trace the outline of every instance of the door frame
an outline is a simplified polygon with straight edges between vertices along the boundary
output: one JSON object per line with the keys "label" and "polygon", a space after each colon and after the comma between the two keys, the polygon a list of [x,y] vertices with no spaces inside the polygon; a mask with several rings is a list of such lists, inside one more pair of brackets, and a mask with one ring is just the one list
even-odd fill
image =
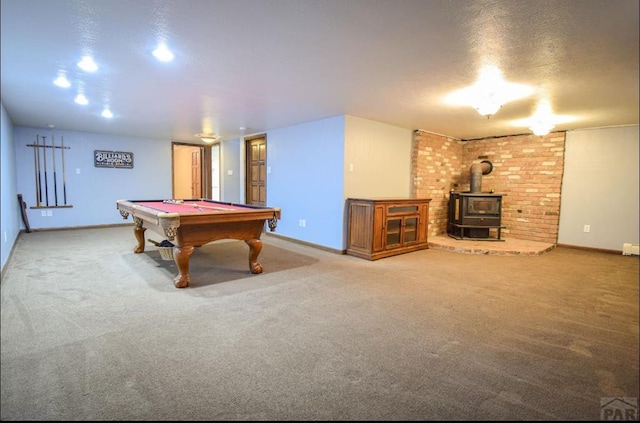
{"label": "door frame", "polygon": [[171,162],[172,184],[172,198],[175,198],[175,161],[174,146],[185,146],[199,148],[201,153],[201,178],[202,194],[203,198],[211,198],[212,192],[211,167],[211,146],[202,144],[181,142],[171,141]]}

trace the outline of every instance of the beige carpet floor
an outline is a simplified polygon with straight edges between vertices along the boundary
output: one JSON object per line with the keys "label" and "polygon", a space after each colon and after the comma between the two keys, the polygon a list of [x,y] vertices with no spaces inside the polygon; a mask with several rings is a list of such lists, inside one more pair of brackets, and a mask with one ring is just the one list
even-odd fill
{"label": "beige carpet floor", "polygon": [[132,254],[135,242],[131,227],[35,232],[20,236],[1,282],[1,420],[548,420],[599,420],[613,397],[617,404],[638,403],[638,257],[560,248],[538,255],[513,256],[468,254],[434,248],[373,261],[340,255],[265,235],[260,259],[265,273],[254,276],[248,272],[248,247],[241,241],[216,242],[199,248],[192,254],[191,288],[174,288],[175,264],[163,261],[153,245],[143,254]]}

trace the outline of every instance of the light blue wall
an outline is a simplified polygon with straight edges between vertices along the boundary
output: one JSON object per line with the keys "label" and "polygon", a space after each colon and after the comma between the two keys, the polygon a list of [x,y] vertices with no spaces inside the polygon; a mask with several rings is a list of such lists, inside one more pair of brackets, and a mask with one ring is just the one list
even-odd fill
{"label": "light blue wall", "polygon": [[1,197],[0,229],[1,261],[1,268],[3,268],[10,254],[11,250],[20,231],[21,221],[21,217],[20,206],[17,199],[16,182],[16,172],[15,149],[13,141],[14,130],[12,122],[3,105],[0,101],[0,177],[1,187],[0,191]]}
{"label": "light blue wall", "polygon": [[[339,116],[268,131],[267,135],[267,205],[282,208],[282,214],[276,232],[281,235],[337,250],[343,250],[344,168],[344,152],[345,116]],[[299,225],[301,219],[306,221],[305,228]]]}
{"label": "light blue wall", "polygon": [[[160,199],[171,198],[172,193],[171,156],[171,145],[170,141],[66,131],[55,131],[23,127],[15,127],[14,132],[16,162],[21,164],[17,169],[17,191],[22,193],[28,207],[29,222],[32,229],[73,227],[125,223],[116,209],[116,200],[121,199]],[[68,208],[30,209],[36,204],[36,191],[34,171],[34,149],[26,145],[34,143],[37,135],[47,136],[47,143],[51,143],[51,136],[55,137],[57,146],[64,136],[65,154],[65,176],[63,180],[60,150],[56,150],[58,163],[56,167],[58,190],[58,205],[64,204],[63,189],[66,185],[67,203],[74,207]],[[121,151],[132,152],[134,156],[134,169],[100,168],[94,167],[94,150]],[[48,166],[49,182],[49,206],[56,204],[52,182],[53,174],[51,161]],[[51,210],[53,216],[47,217],[41,216],[42,210]]]}

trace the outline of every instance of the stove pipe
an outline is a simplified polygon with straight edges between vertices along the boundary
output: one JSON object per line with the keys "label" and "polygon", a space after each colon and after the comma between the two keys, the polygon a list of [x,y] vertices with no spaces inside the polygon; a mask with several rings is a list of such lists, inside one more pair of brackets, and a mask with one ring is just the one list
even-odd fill
{"label": "stove pipe", "polygon": [[472,164],[470,170],[470,193],[478,193],[482,192],[481,185],[482,187],[482,175],[488,175],[493,170],[493,166],[491,162],[487,160],[475,160]]}

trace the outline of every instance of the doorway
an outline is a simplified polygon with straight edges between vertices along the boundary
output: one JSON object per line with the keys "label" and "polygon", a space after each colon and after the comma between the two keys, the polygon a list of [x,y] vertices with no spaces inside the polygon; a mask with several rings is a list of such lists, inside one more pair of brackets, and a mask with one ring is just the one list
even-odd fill
{"label": "doorway", "polygon": [[206,146],[196,144],[176,143],[172,143],[172,195],[174,199],[188,199],[211,198],[212,185],[211,174],[211,149]]}
{"label": "doorway", "polygon": [[246,188],[245,192],[246,198],[246,204],[253,205],[266,206],[266,134],[262,134],[245,139],[246,163]]}

